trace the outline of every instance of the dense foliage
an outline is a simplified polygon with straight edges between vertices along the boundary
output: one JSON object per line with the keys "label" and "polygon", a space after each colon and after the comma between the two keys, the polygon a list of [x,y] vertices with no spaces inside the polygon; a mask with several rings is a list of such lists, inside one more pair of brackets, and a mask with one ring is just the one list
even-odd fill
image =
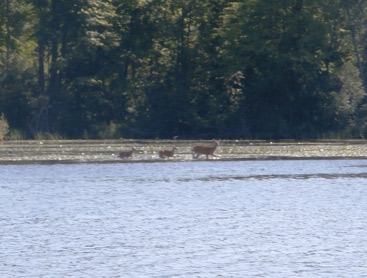
{"label": "dense foliage", "polygon": [[366,74],[367,70],[367,2],[362,0],[285,0],[275,1],[253,0],[48,0],[2,0],[0,4],[0,115],[4,114],[10,127],[9,138],[32,138],[49,134],[66,138],[170,138],[177,136],[184,138],[288,138],[303,139],[333,137],[361,138],[367,136]]}

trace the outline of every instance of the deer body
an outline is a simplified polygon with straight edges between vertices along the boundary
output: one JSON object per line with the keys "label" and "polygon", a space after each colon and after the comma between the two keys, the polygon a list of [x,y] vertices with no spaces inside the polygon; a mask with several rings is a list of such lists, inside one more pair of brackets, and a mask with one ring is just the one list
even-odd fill
{"label": "deer body", "polygon": [[198,158],[201,154],[206,155],[207,160],[209,156],[209,155],[216,156],[214,153],[214,152],[219,144],[219,141],[214,141],[214,143],[213,145],[209,145],[199,144],[194,146],[192,150],[193,152],[193,158]]}
{"label": "deer body", "polygon": [[127,158],[132,157],[134,150],[136,150],[135,146],[134,148],[133,146],[130,151],[122,151],[119,153],[119,157],[122,158]]}
{"label": "deer body", "polygon": [[171,149],[173,150],[165,150],[167,149],[161,150],[159,152],[159,157],[162,158],[169,157],[173,157],[174,155],[175,150],[177,150],[177,147],[175,146]]}

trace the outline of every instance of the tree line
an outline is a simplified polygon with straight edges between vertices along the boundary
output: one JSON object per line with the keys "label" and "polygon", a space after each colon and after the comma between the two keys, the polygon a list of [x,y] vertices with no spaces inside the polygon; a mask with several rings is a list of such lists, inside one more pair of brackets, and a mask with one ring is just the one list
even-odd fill
{"label": "tree line", "polygon": [[38,0],[1,0],[0,5],[0,115],[4,115],[9,126],[8,138],[33,138],[50,135],[66,138],[169,138],[176,136],[183,138],[215,138],[274,139],[289,138],[300,139],[323,138],[364,138],[367,134],[367,67],[367,2],[362,0],[285,0],[277,1],[255,0]]}

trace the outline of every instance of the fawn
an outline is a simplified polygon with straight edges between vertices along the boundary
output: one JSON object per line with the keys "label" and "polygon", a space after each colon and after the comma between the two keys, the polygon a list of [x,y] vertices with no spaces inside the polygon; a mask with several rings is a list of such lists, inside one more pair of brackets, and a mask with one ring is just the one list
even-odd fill
{"label": "fawn", "polygon": [[173,157],[174,155],[175,150],[179,149],[175,146],[173,146],[172,150],[165,150],[167,149],[161,150],[159,152],[159,157],[162,158],[169,157]]}
{"label": "fawn", "polygon": [[132,157],[133,153],[136,149],[135,147],[132,147],[130,151],[122,151],[119,153],[119,157],[122,158],[127,158]]}

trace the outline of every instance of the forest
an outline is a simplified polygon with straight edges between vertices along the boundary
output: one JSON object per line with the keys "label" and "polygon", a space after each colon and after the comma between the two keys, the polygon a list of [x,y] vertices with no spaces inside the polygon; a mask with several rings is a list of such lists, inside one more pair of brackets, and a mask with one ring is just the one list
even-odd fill
{"label": "forest", "polygon": [[147,138],[294,139],[351,138],[367,138],[367,0],[236,0],[0,0],[0,126],[6,139],[62,138],[67,139]]}

